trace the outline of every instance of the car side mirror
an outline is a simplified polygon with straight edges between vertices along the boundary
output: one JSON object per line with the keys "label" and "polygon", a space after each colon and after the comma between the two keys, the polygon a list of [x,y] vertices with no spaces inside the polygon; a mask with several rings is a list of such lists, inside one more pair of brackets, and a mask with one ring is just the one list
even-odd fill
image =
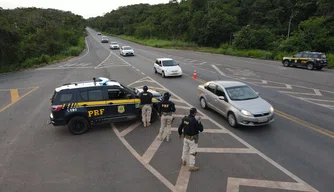
{"label": "car side mirror", "polygon": [[223,96],[219,96],[218,99],[220,100],[224,100],[225,102],[225,97]]}

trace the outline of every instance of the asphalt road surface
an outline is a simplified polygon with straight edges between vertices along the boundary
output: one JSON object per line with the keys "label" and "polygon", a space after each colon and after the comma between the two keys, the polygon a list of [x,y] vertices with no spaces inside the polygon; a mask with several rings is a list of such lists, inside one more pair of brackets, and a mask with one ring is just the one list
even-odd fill
{"label": "asphalt road surface", "polygon": [[[109,45],[100,43],[101,36],[91,29],[87,29],[90,35],[86,37],[87,48],[79,57],[63,62],[28,71],[0,75],[0,134],[0,191],[90,191],[181,191],[244,191],[248,192],[277,191],[334,191],[334,142],[333,109],[334,73],[329,70],[317,71],[284,67],[278,62],[267,61],[186,51],[151,48],[112,37],[111,41],[117,41],[122,45],[131,45],[135,51],[135,57],[121,57],[118,50],[108,50]],[[159,130],[160,122],[155,122],[150,128],[143,128],[139,122],[132,122],[102,125],[81,136],[71,135],[66,127],[54,127],[46,123],[50,112],[50,99],[55,87],[70,81],[87,80],[100,76],[108,77],[133,87],[141,87],[145,85],[160,91],[170,91],[177,108],[176,118],[173,124],[172,140],[168,143],[155,140]],[[248,83],[276,108],[276,121],[267,127],[231,129],[224,118],[210,110],[202,110],[196,96],[197,86],[207,81],[217,79],[236,79]],[[180,163],[182,141],[178,139],[176,129],[182,117],[187,114],[192,105],[200,110],[205,130],[201,135],[196,163],[202,170],[190,174]],[[153,72],[153,61],[159,57],[171,57],[178,61],[184,72],[181,78],[164,78]],[[198,79],[194,81],[191,77],[196,68]]]}

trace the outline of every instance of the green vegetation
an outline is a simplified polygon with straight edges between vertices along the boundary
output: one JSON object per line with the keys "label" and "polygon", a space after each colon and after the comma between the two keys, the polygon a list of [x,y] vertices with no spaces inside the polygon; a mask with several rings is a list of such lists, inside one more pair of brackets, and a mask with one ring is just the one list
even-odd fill
{"label": "green vegetation", "polygon": [[85,47],[85,34],[84,29],[86,21],[80,16],[67,12],[51,9],[25,8],[19,8],[11,10],[0,9],[0,72],[18,71],[17,70],[50,63],[73,56],[79,55]]}
{"label": "green vegetation", "polygon": [[228,1],[218,0],[181,0],[181,2],[155,5],[141,4],[122,7],[106,14],[102,17],[90,18],[87,24],[92,27],[128,40],[155,47],[189,49],[215,53],[257,58],[281,60],[283,56],[289,56],[300,51],[317,51],[327,53],[330,67],[334,67],[334,5],[331,0],[263,0],[259,1],[249,0],[232,0]]}

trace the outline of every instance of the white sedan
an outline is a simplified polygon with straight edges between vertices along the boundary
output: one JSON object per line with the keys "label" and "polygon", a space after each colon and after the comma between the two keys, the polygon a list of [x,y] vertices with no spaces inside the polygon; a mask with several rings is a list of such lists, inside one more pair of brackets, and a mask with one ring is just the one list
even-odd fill
{"label": "white sedan", "polygon": [[134,56],[134,51],[132,47],[128,46],[122,46],[120,49],[120,55],[124,56],[128,56],[129,55]]}
{"label": "white sedan", "polygon": [[182,71],[182,70],[178,63],[176,63],[173,59],[167,58],[157,58],[154,64],[154,72],[156,73],[160,73],[164,78],[170,76],[179,76],[181,77],[183,72]]}
{"label": "white sedan", "polygon": [[119,44],[116,42],[111,42],[110,45],[110,49],[119,49]]}

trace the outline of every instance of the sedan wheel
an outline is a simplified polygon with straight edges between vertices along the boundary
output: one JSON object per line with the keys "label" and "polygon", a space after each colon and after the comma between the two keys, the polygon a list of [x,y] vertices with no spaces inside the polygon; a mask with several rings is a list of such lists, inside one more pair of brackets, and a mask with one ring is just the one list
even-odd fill
{"label": "sedan wheel", "polygon": [[200,103],[202,108],[205,109],[207,108],[207,104],[205,99],[202,97],[201,96]]}
{"label": "sedan wheel", "polygon": [[165,78],[166,77],[164,72],[162,72],[162,77]]}
{"label": "sedan wheel", "polygon": [[228,122],[230,126],[235,128],[237,125],[236,119],[234,114],[233,113],[229,113],[228,116]]}
{"label": "sedan wheel", "polygon": [[157,71],[155,67],[154,68],[154,72],[157,73]]}

